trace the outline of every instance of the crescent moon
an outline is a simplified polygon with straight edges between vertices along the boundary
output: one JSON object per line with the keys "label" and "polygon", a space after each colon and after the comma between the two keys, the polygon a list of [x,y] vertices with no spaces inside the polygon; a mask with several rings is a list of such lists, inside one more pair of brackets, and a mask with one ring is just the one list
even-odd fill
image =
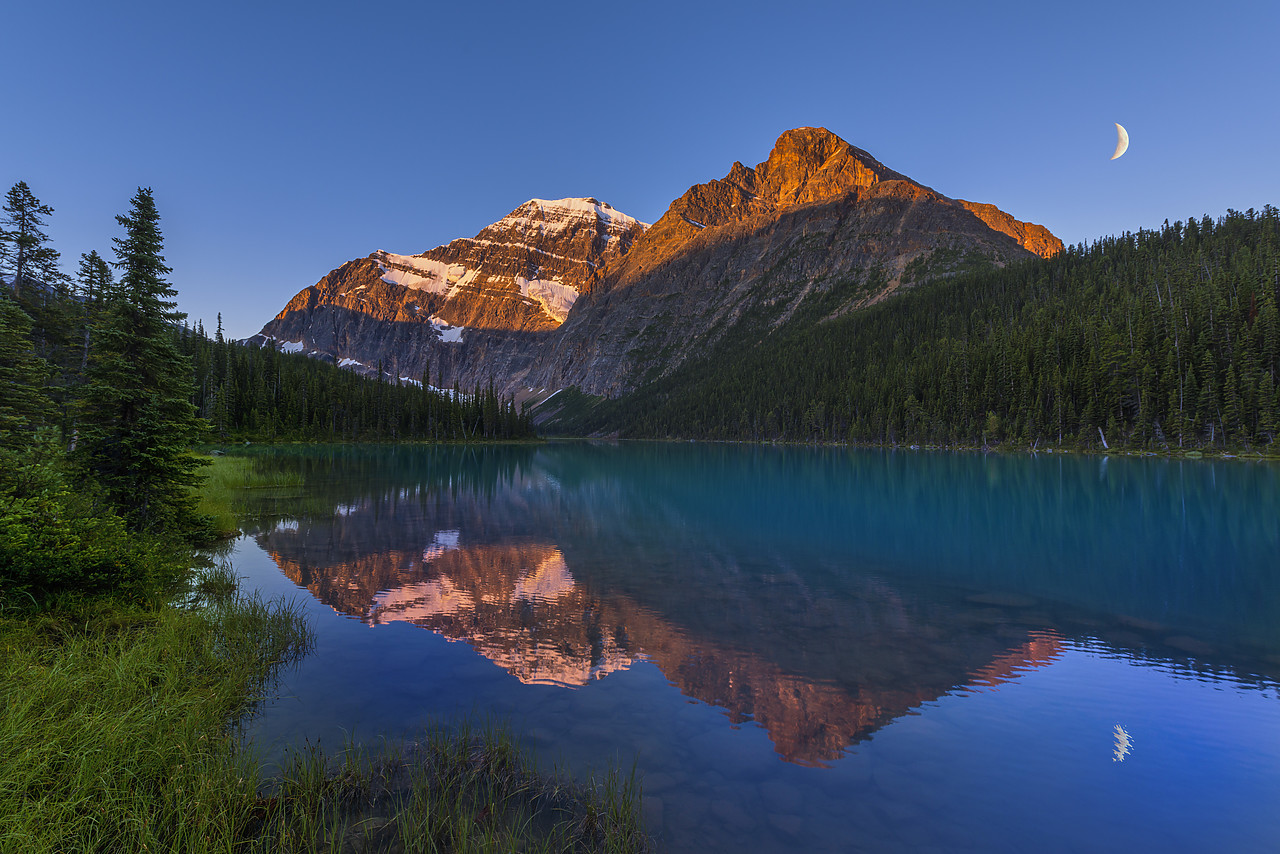
{"label": "crescent moon", "polygon": [[1129,143],[1129,137],[1125,128],[1118,123],[1115,123],[1117,131],[1117,144],[1114,153],[1109,160],[1114,160],[1122,156],[1127,150]]}

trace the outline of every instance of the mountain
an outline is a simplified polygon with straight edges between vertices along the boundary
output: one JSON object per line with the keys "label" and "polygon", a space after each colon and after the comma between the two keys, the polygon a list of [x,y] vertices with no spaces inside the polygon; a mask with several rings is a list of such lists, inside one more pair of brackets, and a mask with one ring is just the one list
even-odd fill
{"label": "mountain", "polygon": [[991,205],[951,199],[898,173],[823,128],[799,128],[782,134],[766,161],[751,169],[736,162],[724,178],[689,188],[651,228],[592,198],[529,202],[478,234],[412,257],[379,252],[344,265],[297,295],[254,339],[356,368],[416,379],[426,372],[445,385],[494,382],[504,390],[576,387],[593,394],[618,396],[735,336],[766,336],[784,325],[817,323],[881,301],[900,288],[965,269],[1059,252],[1063,244],[1042,226],[1021,222]]}
{"label": "mountain", "polygon": [[992,206],[952,200],[899,174],[823,128],[801,128],[783,133],[766,161],[751,169],[736,162],[724,179],[694,186],[681,196],[579,304],[554,339],[533,378],[546,389],[574,386],[593,394],[614,397],[674,369],[688,357],[707,352],[735,329],[735,335],[765,335],[790,322],[814,323],[881,301],[900,287],[944,275],[976,262],[997,264],[1061,250],[1062,244],[1043,227],[1017,221]]}
{"label": "mountain", "polygon": [[602,267],[627,253],[646,225],[593,198],[529,201],[471,238],[462,238],[415,256],[379,251],[344,264],[298,295],[249,342],[274,344],[287,352],[302,352],[366,373],[375,373],[380,362],[386,375],[417,380],[427,371],[439,386],[487,381],[491,371],[507,385],[519,382],[548,334],[559,327],[580,295],[598,285]]}
{"label": "mountain", "polygon": [[1215,222],[1207,216],[1078,245],[1038,263],[982,269],[915,287],[897,298],[818,324],[793,323],[765,337],[747,323],[727,335],[723,346],[695,353],[674,371],[612,401],[566,392],[539,410],[544,430],[566,434],[760,441],[803,441],[980,446],[1176,449],[1225,448],[1273,453],[1280,427],[1280,293],[1275,272],[1280,265],[1280,212],[1268,205],[1262,211],[1230,212]]}

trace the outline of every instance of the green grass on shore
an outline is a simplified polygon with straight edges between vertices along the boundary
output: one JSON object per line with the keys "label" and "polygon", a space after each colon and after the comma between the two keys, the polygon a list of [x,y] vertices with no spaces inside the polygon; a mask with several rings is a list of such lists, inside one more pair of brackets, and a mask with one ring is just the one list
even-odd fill
{"label": "green grass on shore", "polygon": [[278,671],[309,649],[312,637],[295,608],[242,595],[229,568],[199,574],[184,603],[151,609],[113,599],[65,599],[33,612],[0,607],[0,853],[65,852],[369,852],[646,851],[649,845],[639,821],[639,791],[633,780],[612,775],[599,784],[579,785],[539,773],[499,726],[436,728],[419,743],[368,755],[353,747],[335,758],[311,747],[289,753],[277,774],[267,776],[250,746],[242,745],[235,724],[263,696]]}
{"label": "green grass on shore", "polygon": [[211,518],[213,531],[220,537],[233,537],[238,530],[238,515],[244,499],[243,490],[297,490],[303,486],[301,473],[270,468],[261,460],[253,456],[214,455],[208,458],[210,463],[203,469],[204,480],[197,489],[198,499],[198,512]]}
{"label": "green grass on shore", "polygon": [[259,801],[257,836],[283,851],[382,852],[648,852],[651,846],[640,821],[640,792],[634,776],[624,778],[616,773],[582,784],[539,772],[504,726],[466,721],[456,727],[434,726],[416,744],[388,746],[372,755],[353,745],[335,759],[314,747],[292,752],[272,790]]}
{"label": "green grass on shore", "polygon": [[306,651],[311,641],[304,623],[291,607],[241,596],[225,570],[206,575],[187,606],[149,610],[108,599],[65,601],[34,614],[6,614],[0,624],[0,852],[232,851],[243,837],[257,794],[257,768],[249,755],[237,749],[232,726],[262,692],[278,667]]}

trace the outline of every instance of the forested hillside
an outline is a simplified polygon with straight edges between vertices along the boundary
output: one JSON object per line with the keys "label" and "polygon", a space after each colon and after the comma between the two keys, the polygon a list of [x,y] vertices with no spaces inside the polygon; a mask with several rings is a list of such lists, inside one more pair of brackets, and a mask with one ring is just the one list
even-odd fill
{"label": "forested hillside", "polygon": [[21,181],[6,193],[0,219],[0,511],[0,598],[16,591],[38,597],[67,591],[152,590],[156,567],[176,565],[156,543],[205,537],[208,523],[196,511],[193,489],[201,480],[201,461],[190,452],[196,443],[231,439],[348,441],[394,439],[447,440],[532,437],[531,421],[490,389],[438,391],[419,383],[365,378],[306,357],[228,343],[219,328],[211,341],[177,309],[164,258],[159,214],[150,190],[139,189],[127,214],[115,217],[124,235],[113,240],[114,264],[93,251],[82,256],[76,277],[66,275],[46,229],[53,212]]}
{"label": "forested hillside", "polygon": [[111,265],[95,251],[83,255],[74,278],[59,270],[59,255],[45,229],[53,213],[21,181],[7,193],[0,239],[0,294],[5,320],[0,330],[0,346],[11,356],[0,356],[0,371],[20,359],[33,360],[23,383],[10,383],[6,393],[16,403],[27,394],[40,404],[23,404],[31,434],[40,426],[53,427],[69,449],[99,411],[126,386],[163,380],[168,386],[163,394],[195,407],[199,439],[239,439],[337,441],[400,439],[435,440],[503,439],[533,436],[531,423],[491,389],[434,390],[418,382],[366,378],[307,357],[240,345],[224,340],[220,323],[211,341],[199,322],[192,330],[170,298],[177,293],[158,277],[170,272],[159,255],[161,240],[155,211],[147,273],[167,289],[146,315],[131,307],[121,274],[127,273],[127,247],[117,240],[117,261]]}
{"label": "forested hillside", "polygon": [[193,362],[194,402],[200,415],[210,422],[213,438],[322,441],[391,440],[455,441],[530,438],[535,434],[530,419],[517,411],[514,402],[497,394],[492,387],[441,391],[419,381],[368,378],[303,355],[226,341],[219,327],[210,340],[199,323],[194,330],[182,330],[180,346]]}
{"label": "forested hillside", "polygon": [[560,398],[564,415],[549,424],[556,431],[648,437],[980,445],[1003,443],[1150,448],[1270,446],[1280,425],[1277,373],[1280,368],[1280,215],[1270,207],[1174,224],[1070,247],[1059,255],[961,275],[922,285],[867,310],[813,326],[788,326],[766,337],[750,318],[723,339],[731,344],[615,402]]}

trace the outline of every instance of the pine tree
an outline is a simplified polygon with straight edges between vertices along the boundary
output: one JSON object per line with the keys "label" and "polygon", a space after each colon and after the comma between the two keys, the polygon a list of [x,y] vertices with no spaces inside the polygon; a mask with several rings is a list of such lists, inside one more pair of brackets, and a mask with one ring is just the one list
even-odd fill
{"label": "pine tree", "polygon": [[185,317],[171,300],[176,294],[164,277],[171,270],[164,263],[158,215],[150,189],[138,189],[129,214],[116,217],[127,233],[113,241],[121,280],[109,290],[95,332],[82,399],[81,443],[77,453],[82,466],[102,487],[108,499],[136,530],[153,530],[187,523],[195,505],[188,488],[196,482],[200,463],[188,451],[202,431],[192,403],[191,362],[179,353],[176,340],[177,326]]}
{"label": "pine tree", "polygon": [[37,355],[49,362],[54,371],[54,394],[60,404],[65,404],[67,396],[63,390],[68,386],[77,361],[71,345],[76,325],[76,312],[69,288],[70,279],[59,267],[60,253],[50,245],[50,239],[45,231],[46,220],[54,210],[40,202],[25,183],[20,181],[6,193],[0,225],[0,271],[10,286],[13,296],[32,321],[31,336]]}

